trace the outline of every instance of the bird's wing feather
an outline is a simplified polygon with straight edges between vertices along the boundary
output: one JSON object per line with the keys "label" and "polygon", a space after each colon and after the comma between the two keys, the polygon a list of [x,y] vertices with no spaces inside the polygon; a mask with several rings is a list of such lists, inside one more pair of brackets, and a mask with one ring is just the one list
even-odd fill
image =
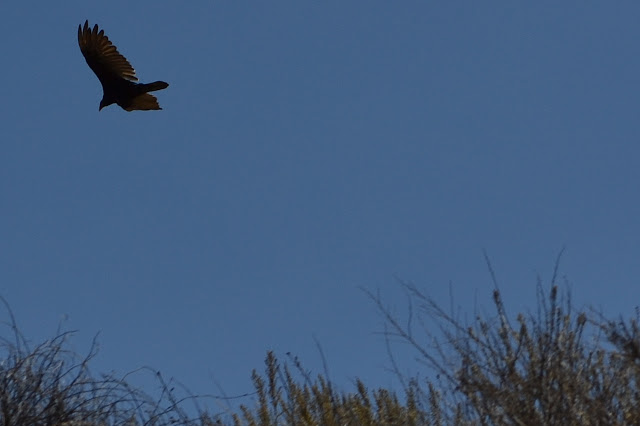
{"label": "bird's wing feather", "polygon": [[135,97],[132,101],[131,105],[123,109],[128,111],[139,110],[160,110],[162,109],[159,105],[156,97],[148,93],[145,93]]}
{"label": "bird's wing feather", "polygon": [[96,24],[92,30],[89,26],[88,21],[85,21],[84,27],[79,26],[78,31],[78,41],[80,49],[87,63],[97,76],[102,83],[117,78],[121,78],[132,81],[138,81],[134,69],[125,57],[119,53],[117,49],[104,33],[104,30],[99,30]]}

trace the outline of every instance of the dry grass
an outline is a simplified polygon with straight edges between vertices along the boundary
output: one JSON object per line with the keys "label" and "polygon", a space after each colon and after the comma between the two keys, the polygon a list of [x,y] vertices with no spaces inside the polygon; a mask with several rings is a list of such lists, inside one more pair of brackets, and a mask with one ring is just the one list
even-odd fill
{"label": "dry grass", "polygon": [[[426,403],[437,388],[441,403],[430,405],[432,424],[505,425],[617,425],[640,424],[640,331],[637,317],[629,321],[609,321],[589,311],[573,309],[569,292],[560,292],[556,283],[558,262],[547,294],[538,282],[537,315],[519,313],[511,322],[490,264],[487,260],[495,286],[493,293],[494,314],[478,315],[473,323],[465,324],[411,284],[403,284],[411,299],[410,321],[402,321],[386,309],[379,295],[368,293],[386,320],[388,338],[399,339],[409,344],[417,351],[419,358],[443,380],[437,385],[427,382],[420,385],[429,391],[420,393]],[[416,332],[413,328],[415,323],[429,325]]]}
{"label": "dry grass", "polygon": [[[640,313],[630,320],[608,320],[596,312],[573,309],[568,292],[559,292],[555,273],[547,294],[539,281],[537,313],[509,316],[496,282],[492,297],[494,312],[488,315],[479,315],[469,324],[465,324],[411,284],[402,284],[410,299],[408,319],[394,316],[385,306],[379,294],[367,292],[385,320],[387,343],[400,340],[412,347],[421,361],[433,372],[436,382],[402,376],[390,346],[391,363],[405,390],[400,398],[388,389],[368,389],[363,381],[357,380],[353,392],[338,391],[325,374],[314,376],[307,372],[296,357],[289,355],[285,363],[280,362],[272,351],[267,353],[264,374],[253,371],[254,400],[235,409],[230,406],[219,415],[210,415],[197,404],[203,398],[191,395],[182,387],[183,396],[178,398],[174,382],[167,382],[151,368],[139,369],[154,375],[160,385],[160,395],[153,397],[127,383],[128,376],[93,376],[88,367],[96,352],[95,341],[87,355],[81,357],[65,348],[70,333],[60,333],[54,338],[32,348],[20,333],[7,303],[1,298],[9,313],[10,339],[0,339],[0,426],[200,425],[209,426],[225,424],[266,426],[279,425],[621,425],[640,424]],[[217,400],[237,398],[209,396]],[[185,409],[185,403],[193,404],[194,409]]]}

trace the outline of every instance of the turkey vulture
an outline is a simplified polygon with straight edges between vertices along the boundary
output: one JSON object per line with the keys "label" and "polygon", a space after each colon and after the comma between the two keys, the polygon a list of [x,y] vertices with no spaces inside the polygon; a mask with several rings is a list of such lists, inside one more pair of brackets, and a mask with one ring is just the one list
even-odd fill
{"label": "turkey vulture", "polygon": [[125,57],[120,54],[116,48],[104,33],[104,30],[99,30],[96,24],[92,30],[86,20],[83,28],[80,24],[78,30],[78,41],[80,49],[87,63],[101,82],[103,89],[103,97],[100,103],[99,110],[114,103],[127,111],[140,110],[161,110],[156,97],[147,92],[161,90],[168,87],[168,82],[158,81],[148,84],[136,83],[137,79],[134,69]]}

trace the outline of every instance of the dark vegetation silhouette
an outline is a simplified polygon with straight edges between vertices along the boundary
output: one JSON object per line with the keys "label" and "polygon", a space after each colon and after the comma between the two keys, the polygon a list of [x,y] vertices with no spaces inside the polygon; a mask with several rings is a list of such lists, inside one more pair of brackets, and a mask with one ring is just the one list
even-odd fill
{"label": "dark vegetation silhouette", "polygon": [[[254,391],[241,396],[191,395],[184,387],[149,368],[139,369],[154,374],[160,385],[159,395],[151,396],[127,383],[129,376],[92,375],[88,366],[96,352],[94,343],[86,356],[80,356],[67,349],[68,332],[59,332],[55,338],[32,347],[21,334],[11,312],[3,299],[9,313],[9,337],[0,340],[0,425],[48,425],[71,426],[126,425],[346,425],[640,425],[640,312],[629,320],[609,320],[592,309],[577,310],[571,305],[570,291],[559,291],[556,271],[549,286],[537,283],[538,298],[535,313],[521,313],[512,318],[505,306],[492,270],[495,286],[492,296],[493,313],[478,314],[468,323],[460,320],[452,308],[446,310],[412,284],[401,283],[409,298],[408,311],[405,317],[394,316],[379,294],[365,290],[383,317],[391,365],[404,389],[400,396],[388,389],[368,389],[364,381],[355,378],[355,389],[349,392],[338,390],[327,373],[315,375],[307,371],[297,357],[286,353],[284,363],[272,352],[267,352],[264,374],[253,370]],[[407,344],[415,350],[416,357],[431,372],[426,379],[405,376],[393,355],[393,344]],[[215,401],[216,411],[200,408]]]}
{"label": "dark vegetation silhouette", "polygon": [[97,24],[91,30],[87,19],[83,27],[79,24],[78,31],[78,43],[81,51],[87,63],[99,79],[103,89],[103,97],[99,106],[99,110],[114,103],[127,111],[140,110],[161,110],[156,97],[147,92],[161,90],[168,87],[168,83],[161,81],[146,84],[136,83],[138,81],[134,69],[125,57],[119,53],[117,49],[104,33],[104,29],[100,31]]}

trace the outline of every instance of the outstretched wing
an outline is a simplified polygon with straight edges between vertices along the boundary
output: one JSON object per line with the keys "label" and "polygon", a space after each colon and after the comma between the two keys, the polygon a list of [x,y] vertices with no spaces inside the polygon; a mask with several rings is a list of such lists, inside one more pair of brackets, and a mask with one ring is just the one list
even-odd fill
{"label": "outstretched wing", "polygon": [[156,97],[148,93],[144,93],[132,99],[131,105],[124,108],[126,111],[141,110],[160,110],[162,109],[159,105]]}
{"label": "outstretched wing", "polygon": [[103,84],[114,79],[121,78],[132,81],[138,81],[134,69],[125,57],[119,53],[117,49],[104,33],[104,30],[99,30],[97,25],[94,25],[93,29],[89,28],[88,19],[83,26],[79,26],[78,31],[78,41],[80,49],[87,63]]}

